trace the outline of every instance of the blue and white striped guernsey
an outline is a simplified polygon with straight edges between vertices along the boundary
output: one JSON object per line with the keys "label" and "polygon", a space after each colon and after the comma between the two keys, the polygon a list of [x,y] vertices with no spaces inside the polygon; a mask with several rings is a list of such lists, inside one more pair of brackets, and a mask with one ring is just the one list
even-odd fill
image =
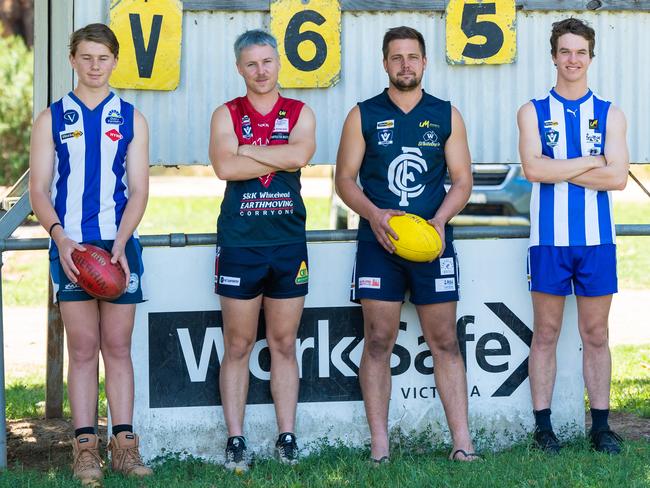
{"label": "blue and white striped guernsey", "polygon": [[[615,243],[615,231],[611,196],[610,192],[592,190],[569,182],[551,183],[537,183],[533,184],[530,207],[531,221],[530,246],[543,245],[566,246],[587,246]],[[589,90],[583,97],[577,100],[566,100],[553,89],[546,98],[532,100],[536,110],[543,155],[556,159],[570,159],[584,156],[604,154],[607,116],[611,102],[600,99]]]}
{"label": "blue and white striped guernsey", "polygon": [[72,92],[50,106],[52,117],[52,133],[55,146],[55,158],[54,173],[51,189],[51,201],[68,237],[78,242],[115,239],[116,235],[128,198],[128,187],[126,175],[126,160],[127,148],[133,137],[133,106],[111,92],[98,106],[91,111]]}

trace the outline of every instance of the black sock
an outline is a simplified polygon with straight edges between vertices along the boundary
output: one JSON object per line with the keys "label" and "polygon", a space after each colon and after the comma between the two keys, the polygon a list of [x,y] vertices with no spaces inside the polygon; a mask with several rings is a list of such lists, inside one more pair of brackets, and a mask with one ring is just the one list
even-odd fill
{"label": "black sock", "polygon": [[608,430],[610,429],[608,423],[609,409],[597,409],[591,408],[590,411],[591,411],[592,425],[591,430],[594,432],[598,432]]}
{"label": "black sock", "polygon": [[81,428],[75,429],[75,437],[79,437],[80,435],[89,434],[95,434],[95,430],[94,427],[83,427]]}
{"label": "black sock", "polygon": [[537,411],[533,411],[535,418],[535,423],[538,431],[552,431],[551,416],[551,408],[541,410]]}
{"label": "black sock", "polygon": [[128,432],[132,433],[133,431],[133,426],[128,424],[117,424],[119,425],[114,425],[111,430],[113,436],[117,436],[119,433],[124,432]]}

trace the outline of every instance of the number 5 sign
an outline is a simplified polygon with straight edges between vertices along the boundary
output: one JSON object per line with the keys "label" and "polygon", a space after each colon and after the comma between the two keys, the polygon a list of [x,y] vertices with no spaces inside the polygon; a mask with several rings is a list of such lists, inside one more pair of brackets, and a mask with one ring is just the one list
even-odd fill
{"label": "number 5 sign", "polygon": [[449,64],[504,64],[514,62],[516,55],[515,0],[450,0],[447,7],[446,32],[447,60]]}
{"label": "number 5 sign", "polygon": [[340,34],[341,22],[341,13],[339,1],[327,0],[271,0],[270,7],[271,20],[270,29],[278,41],[278,49],[282,66],[279,76],[279,85],[284,88],[316,88],[333,86],[339,79],[341,62]]}

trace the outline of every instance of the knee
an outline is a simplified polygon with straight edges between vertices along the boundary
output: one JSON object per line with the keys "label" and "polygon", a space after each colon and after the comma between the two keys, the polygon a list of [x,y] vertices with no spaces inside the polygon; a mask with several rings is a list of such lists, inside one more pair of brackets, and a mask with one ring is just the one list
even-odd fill
{"label": "knee", "polygon": [[78,364],[76,365],[87,363],[96,364],[98,360],[99,350],[99,342],[95,341],[87,341],[81,344],[68,344],[68,353],[69,361]]}
{"label": "knee", "polygon": [[278,355],[286,359],[290,359],[295,358],[296,354],[296,341],[294,335],[289,335],[291,336],[278,338],[274,337],[267,337],[269,348],[271,352],[272,357]]}
{"label": "knee", "polygon": [[606,327],[596,327],[592,328],[588,328],[582,332],[581,336],[584,348],[600,349],[608,346],[608,333]]}
{"label": "knee", "polygon": [[131,344],[130,339],[126,341],[111,341],[103,342],[101,346],[102,357],[107,360],[121,360],[130,359],[131,349]]}
{"label": "knee", "polygon": [[450,336],[437,337],[430,341],[431,354],[435,357],[439,355],[459,355],[460,353],[457,337],[453,335],[448,335]]}
{"label": "knee", "polygon": [[249,356],[254,344],[254,340],[250,340],[243,337],[235,337],[233,338],[228,338],[224,343],[224,351],[227,358],[233,361],[237,361],[246,360]]}
{"label": "knee", "polygon": [[391,331],[386,330],[386,328],[370,328],[370,330],[365,333],[365,352],[374,359],[385,359],[390,357],[396,337],[396,334]]}
{"label": "knee", "polygon": [[555,324],[540,324],[536,323],[533,334],[533,343],[536,347],[547,348],[553,348],[556,346],[559,336],[560,328],[555,326]]}

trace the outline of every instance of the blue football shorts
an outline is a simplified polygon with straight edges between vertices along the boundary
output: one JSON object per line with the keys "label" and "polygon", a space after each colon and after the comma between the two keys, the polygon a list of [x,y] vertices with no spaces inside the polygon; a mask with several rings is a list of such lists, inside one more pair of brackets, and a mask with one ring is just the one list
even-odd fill
{"label": "blue football shorts", "polygon": [[533,246],[528,249],[528,274],[529,290],[533,291],[562,296],[572,295],[592,297],[609,295],[617,292],[616,244],[604,244],[592,246]]}
{"label": "blue football shorts", "polygon": [[453,243],[448,243],[442,256],[434,261],[422,263],[408,261],[394,254],[389,254],[378,242],[358,241],[356,258],[352,281],[351,300],[358,303],[362,299],[369,299],[385,301],[404,301],[406,290],[410,290],[410,302],[417,305],[459,301],[460,275],[458,261]]}
{"label": "blue football shorts", "polygon": [[217,246],[215,265],[215,293],[221,296],[239,299],[252,299],[262,294],[266,297],[280,299],[300,297],[307,295],[309,278],[307,246],[305,242],[273,246],[239,247]]}
{"label": "blue football shorts", "polygon": [[[124,304],[134,304],[144,302],[146,298],[143,292],[142,280],[144,272],[144,267],[142,257],[142,247],[137,238],[131,236],[125,247],[125,253],[130,271],[129,285],[124,293],[118,298],[109,303]],[[50,271],[54,289],[54,301],[83,301],[95,299],[83,290],[79,285],[70,281],[62,268],[58,253],[54,247],[50,260]],[[113,245],[114,240],[94,240],[81,243],[94,245],[103,249],[110,253]]]}

